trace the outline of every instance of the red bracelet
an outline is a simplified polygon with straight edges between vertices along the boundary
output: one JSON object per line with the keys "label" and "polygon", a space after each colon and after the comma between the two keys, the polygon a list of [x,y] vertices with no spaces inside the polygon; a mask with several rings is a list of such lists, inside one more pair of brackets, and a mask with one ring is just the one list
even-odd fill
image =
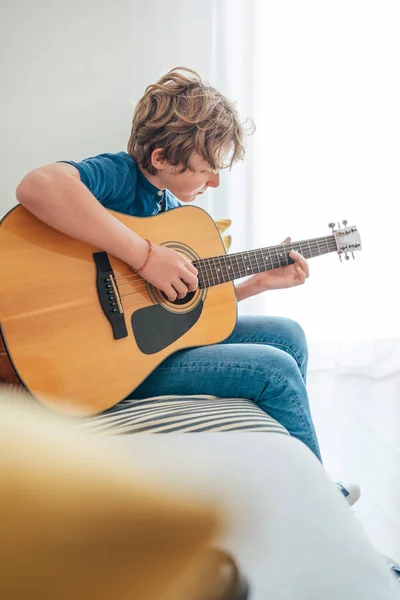
{"label": "red bracelet", "polygon": [[149,246],[149,251],[146,259],[142,266],[138,269],[131,269],[137,273],[139,273],[144,270],[144,269],[148,264],[152,254],[153,250],[153,246],[151,242],[147,239],[146,240]]}

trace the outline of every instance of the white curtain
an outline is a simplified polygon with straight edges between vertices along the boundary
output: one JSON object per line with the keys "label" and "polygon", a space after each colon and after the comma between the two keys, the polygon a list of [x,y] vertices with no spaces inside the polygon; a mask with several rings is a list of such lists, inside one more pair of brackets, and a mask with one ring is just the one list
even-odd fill
{"label": "white curtain", "polygon": [[[255,81],[256,77],[255,42],[256,0],[219,0],[214,2],[214,43],[212,80],[215,85],[232,100],[236,103],[241,119],[250,131],[253,127],[256,104],[256,92]],[[257,247],[257,223],[259,216],[259,203],[255,192],[257,183],[255,175],[255,136],[248,136],[245,160],[235,165],[231,171],[221,171],[221,187],[212,193],[209,209],[215,218],[226,217],[233,219],[229,232],[232,236],[232,244],[231,253]],[[264,311],[264,299],[259,295],[239,304],[239,314],[258,313]]]}
{"label": "white curtain", "polygon": [[[364,249],[352,260],[341,265],[337,256],[317,258],[310,263],[312,276],[303,288],[265,294],[263,310],[293,317],[303,324],[312,342],[337,342],[324,347],[325,357],[344,365],[358,356],[357,362],[371,367],[379,354],[375,340],[390,339],[390,345],[379,346],[381,356],[390,371],[400,366],[400,334],[398,268],[398,222],[400,191],[400,85],[399,68],[400,46],[400,3],[396,0],[371,1],[351,0],[324,2],[317,0],[266,2],[259,0],[256,7],[255,33],[256,41],[256,168],[256,204],[260,227],[256,238],[261,239],[261,230],[270,243],[279,243],[287,234],[297,239],[329,234],[328,222],[345,219],[359,227]],[[390,367],[383,349],[390,347]],[[342,341],[352,342],[343,352]]]}

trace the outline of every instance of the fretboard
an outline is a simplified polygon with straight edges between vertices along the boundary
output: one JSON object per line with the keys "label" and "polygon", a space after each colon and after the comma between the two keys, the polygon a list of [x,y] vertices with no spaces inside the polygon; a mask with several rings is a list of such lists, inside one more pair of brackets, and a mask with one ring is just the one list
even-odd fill
{"label": "fretboard", "polygon": [[195,261],[194,265],[198,270],[199,288],[209,287],[265,271],[288,265],[294,262],[288,255],[293,249],[303,255],[306,259],[337,251],[337,246],[334,235],[291,243],[232,254],[223,255]]}

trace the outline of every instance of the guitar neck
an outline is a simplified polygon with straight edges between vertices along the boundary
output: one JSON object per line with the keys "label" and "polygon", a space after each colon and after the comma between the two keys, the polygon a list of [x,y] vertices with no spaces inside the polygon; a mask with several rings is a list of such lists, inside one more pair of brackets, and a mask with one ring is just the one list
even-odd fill
{"label": "guitar neck", "polygon": [[198,270],[199,288],[206,288],[230,281],[291,264],[294,262],[288,254],[294,249],[307,259],[337,251],[337,245],[334,235],[314,238],[297,242],[231,254],[212,257],[198,260],[193,263]]}

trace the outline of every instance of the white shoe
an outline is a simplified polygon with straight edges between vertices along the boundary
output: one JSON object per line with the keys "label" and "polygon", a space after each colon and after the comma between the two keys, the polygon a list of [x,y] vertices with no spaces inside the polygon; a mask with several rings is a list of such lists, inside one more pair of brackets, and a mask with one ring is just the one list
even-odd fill
{"label": "white shoe", "polygon": [[383,556],[384,560],[394,576],[396,577],[397,583],[400,587],[400,564],[398,563],[394,560],[386,556]]}
{"label": "white shoe", "polygon": [[356,484],[352,483],[348,483],[336,482],[335,484],[338,489],[342,494],[350,506],[352,506],[359,500],[361,493],[360,487]]}

